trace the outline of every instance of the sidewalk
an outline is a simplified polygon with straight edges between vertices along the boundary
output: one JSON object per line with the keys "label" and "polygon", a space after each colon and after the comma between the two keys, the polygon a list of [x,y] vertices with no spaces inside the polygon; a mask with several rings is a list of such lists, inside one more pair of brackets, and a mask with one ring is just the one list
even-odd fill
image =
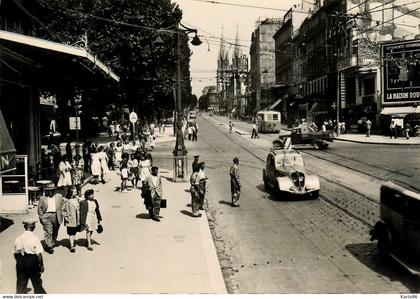
{"label": "sidewalk", "polygon": [[342,134],[335,138],[335,140],[345,141],[358,143],[377,144],[382,144],[405,145],[420,145],[420,137],[410,137],[410,139],[406,139],[405,137],[393,138],[392,139],[388,136],[380,135],[371,135],[367,138],[365,134]]}
{"label": "sidewalk", "polygon": [[[226,294],[226,289],[207,219],[206,213],[202,210],[202,218],[189,217],[191,209],[190,205],[189,183],[172,183],[172,170],[160,168],[163,186],[163,197],[167,199],[168,207],[161,210],[161,223],[150,220],[140,195],[140,190],[134,189],[126,193],[114,192],[115,188],[121,183],[118,175],[112,170],[108,176],[110,181],[104,184],[84,186],[83,191],[90,188],[95,189],[95,197],[99,202],[103,219],[104,232],[99,235],[95,232],[92,239],[99,244],[95,244],[93,252],[86,249],[85,233],[77,233],[76,238],[76,253],[69,253],[69,242],[65,227],[61,225],[58,238],[59,244],[52,256],[43,252],[45,272],[42,276],[46,291],[51,294],[64,293],[87,294],[102,293],[168,293],[172,294],[191,293]],[[14,293],[16,284],[15,261],[12,254],[14,240],[23,230],[22,220],[31,217],[38,219],[36,209],[32,209],[29,215],[11,215],[3,214],[2,217],[13,220],[13,224],[1,233],[0,251],[1,267],[1,278],[0,293]],[[35,234],[43,239],[42,227],[38,220]],[[167,128],[166,135],[161,140],[174,140]]]}
{"label": "sidewalk", "polygon": [[[420,145],[420,137],[411,137],[407,140],[405,137],[393,138],[392,139],[388,136],[380,135],[371,135],[367,138],[365,134],[342,134],[335,138],[335,140],[350,142],[372,144],[378,144],[409,145]],[[209,117],[209,119],[228,130],[228,124],[229,120],[227,117],[217,116],[217,118],[213,117]],[[251,131],[246,131],[235,127],[234,124],[233,131],[240,135],[251,135]],[[250,126],[249,123],[238,120],[233,120],[236,124],[241,123],[242,127],[246,126]],[[285,127],[282,127],[280,134],[290,134],[290,130]]]}
{"label": "sidewalk", "polygon": [[[175,139],[173,131],[173,126],[166,126],[165,128],[165,132],[160,132],[156,127],[155,130],[155,138],[156,136],[155,143],[157,147],[157,144],[166,142],[175,141]],[[115,145],[117,143],[116,138],[116,136],[112,136],[111,138],[107,136],[97,136],[99,137],[87,138],[85,140],[89,140],[94,143],[96,142],[100,145],[105,145],[109,146],[109,145],[112,141]],[[60,145],[61,152],[64,154],[65,152],[66,142],[61,142]],[[71,143],[73,150],[76,143],[76,142],[73,140]],[[79,144],[82,145],[84,142],[84,140],[79,140]],[[136,146],[140,144],[138,140],[137,139],[136,144]]]}

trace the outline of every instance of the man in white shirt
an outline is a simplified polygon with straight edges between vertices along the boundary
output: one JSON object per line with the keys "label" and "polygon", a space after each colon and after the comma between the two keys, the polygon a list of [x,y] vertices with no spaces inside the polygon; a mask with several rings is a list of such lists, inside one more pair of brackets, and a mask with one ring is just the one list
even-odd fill
{"label": "man in white shirt", "polygon": [[44,267],[42,255],[43,248],[39,239],[33,232],[34,231],[36,220],[22,222],[26,231],[17,237],[14,244],[14,256],[16,260],[16,272],[17,276],[16,293],[21,294],[27,293],[27,285],[30,278],[35,294],[46,294],[46,293],[42,285],[41,273],[44,273]]}

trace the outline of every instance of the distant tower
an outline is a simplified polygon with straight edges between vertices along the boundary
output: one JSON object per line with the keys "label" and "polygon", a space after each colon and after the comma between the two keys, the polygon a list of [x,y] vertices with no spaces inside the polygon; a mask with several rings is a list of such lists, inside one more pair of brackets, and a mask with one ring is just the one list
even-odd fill
{"label": "distant tower", "polygon": [[229,65],[228,56],[228,51],[226,48],[226,42],[224,39],[224,30],[222,25],[221,41],[218,58],[217,65],[217,92],[219,96],[219,106],[223,106],[226,101],[227,95],[227,85]]}

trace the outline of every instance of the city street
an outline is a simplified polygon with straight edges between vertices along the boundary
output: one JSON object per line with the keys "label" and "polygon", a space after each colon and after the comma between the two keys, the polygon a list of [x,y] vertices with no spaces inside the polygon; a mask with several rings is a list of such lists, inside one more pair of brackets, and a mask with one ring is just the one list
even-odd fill
{"label": "city street", "polygon": [[[207,164],[207,174],[210,178],[208,198],[210,203],[209,219],[228,291],[234,293],[390,293],[417,291],[418,282],[396,265],[379,257],[375,243],[369,240],[369,229],[378,219],[378,201],[380,181],[391,178],[413,184],[418,183],[415,173],[419,166],[418,157],[420,146],[388,146],[350,143],[337,141],[326,151],[303,150],[306,165],[309,171],[316,172],[321,178],[321,200],[283,201],[265,192],[262,180],[262,170],[273,136],[260,134],[261,139],[250,139],[250,135],[229,134],[226,121],[217,117],[204,117],[199,120],[200,134],[198,143],[186,142],[187,150],[200,153],[200,158]],[[240,208],[230,208],[229,167],[234,156],[239,158],[243,189]],[[245,130],[250,124],[235,122],[235,128]],[[338,160],[337,155],[343,156]]]}

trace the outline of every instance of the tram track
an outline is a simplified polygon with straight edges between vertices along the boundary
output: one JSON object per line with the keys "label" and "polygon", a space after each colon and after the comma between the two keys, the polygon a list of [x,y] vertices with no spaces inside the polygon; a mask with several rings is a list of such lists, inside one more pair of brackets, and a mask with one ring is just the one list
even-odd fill
{"label": "tram track", "polygon": [[[357,221],[370,228],[372,228],[371,224],[354,213],[347,209],[334,202],[335,201],[323,195],[321,193],[319,197],[323,202],[341,211],[353,219]],[[371,198],[362,193],[347,186],[336,181],[334,181],[327,177],[317,173],[317,175],[323,179],[328,182],[336,185],[365,199],[379,207],[377,200]],[[256,159],[264,163],[265,159],[262,158],[256,154],[250,149],[236,141],[231,138],[229,134],[217,126],[216,125],[217,130],[222,134],[230,139],[232,143],[238,146],[248,153]],[[267,152],[267,148],[257,144],[252,144],[255,146]],[[354,171],[361,172],[361,171],[347,167],[344,168]],[[270,203],[274,209],[279,209],[274,203]],[[337,163],[333,163],[343,167],[344,166]],[[322,159],[329,162],[333,162],[326,159]],[[317,158],[319,158],[315,155],[311,155]],[[308,172],[314,173],[312,170]],[[384,179],[378,178],[382,181]]]}

